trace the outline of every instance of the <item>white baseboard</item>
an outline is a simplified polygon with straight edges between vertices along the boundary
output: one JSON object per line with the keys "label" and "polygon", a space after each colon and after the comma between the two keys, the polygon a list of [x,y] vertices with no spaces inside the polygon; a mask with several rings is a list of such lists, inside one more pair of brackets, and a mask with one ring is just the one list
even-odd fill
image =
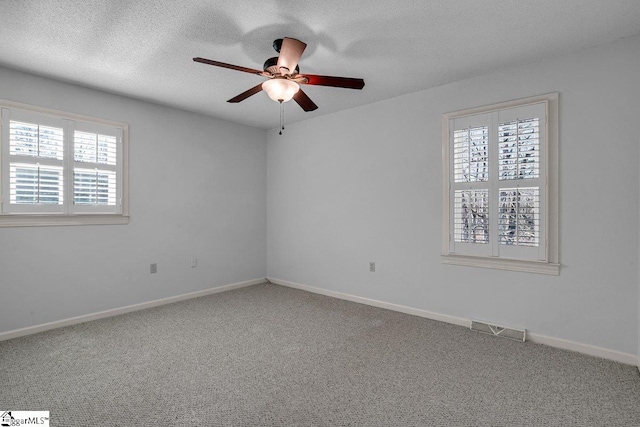
{"label": "white baseboard", "polygon": [[527,340],[539,344],[547,345],[551,347],[573,351],[614,361],[630,365],[638,365],[638,356],[631,354],[605,348],[557,338],[527,332]]}
{"label": "white baseboard", "polygon": [[470,320],[462,318],[431,312],[410,307],[371,299],[333,291],[273,278],[266,278],[269,282],[287,287],[299,289],[314,293],[363,304],[391,310],[408,314],[440,321],[466,327],[470,327]]}
{"label": "white baseboard", "polygon": [[[274,278],[267,278],[268,282],[284,286],[303,290],[345,300],[391,310],[466,327],[470,327],[471,320],[467,319],[433,312],[371,299],[300,284]],[[527,340],[536,343],[602,358],[625,364],[638,366],[640,370],[640,361],[637,355],[581,343],[537,334],[527,331]]]}
{"label": "white baseboard", "polygon": [[49,330],[72,325],[114,316],[180,301],[218,293],[240,288],[254,285],[265,282],[265,278],[260,278],[251,280],[217,287],[160,299],[94,313],[51,322],[19,329],[0,333],[0,341],[33,334]]}

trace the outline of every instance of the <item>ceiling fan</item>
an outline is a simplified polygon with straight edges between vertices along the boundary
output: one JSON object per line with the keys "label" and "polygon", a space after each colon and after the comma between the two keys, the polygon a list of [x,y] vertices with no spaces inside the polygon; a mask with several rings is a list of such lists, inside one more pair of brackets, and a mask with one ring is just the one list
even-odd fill
{"label": "ceiling fan", "polygon": [[319,107],[300,89],[300,84],[304,84],[355,89],[362,89],[365,83],[363,79],[355,78],[327,76],[308,74],[300,74],[298,62],[307,45],[298,39],[286,38],[274,40],[273,47],[280,55],[267,59],[263,66],[263,71],[197,57],[193,61],[211,65],[263,76],[269,79],[228,100],[231,103],[238,103],[263,90],[267,93],[270,98],[282,104],[292,99],[306,112],[315,110]]}

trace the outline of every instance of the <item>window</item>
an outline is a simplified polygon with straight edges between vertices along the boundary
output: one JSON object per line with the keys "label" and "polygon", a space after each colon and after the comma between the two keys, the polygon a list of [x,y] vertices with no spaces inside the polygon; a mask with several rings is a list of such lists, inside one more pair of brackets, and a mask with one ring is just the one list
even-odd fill
{"label": "window", "polygon": [[558,94],[551,94],[445,114],[442,119],[443,133],[443,251],[443,263],[551,274],[559,274],[557,235],[558,231],[557,190],[557,128]]}
{"label": "window", "polygon": [[128,223],[127,198],[127,124],[87,117],[0,100],[2,129],[0,135],[0,226],[107,224]]}

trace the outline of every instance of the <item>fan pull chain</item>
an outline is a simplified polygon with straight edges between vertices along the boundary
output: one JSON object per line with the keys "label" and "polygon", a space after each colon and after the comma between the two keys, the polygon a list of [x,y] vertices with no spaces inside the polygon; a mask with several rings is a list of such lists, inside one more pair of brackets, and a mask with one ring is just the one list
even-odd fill
{"label": "fan pull chain", "polygon": [[278,101],[280,102],[280,124],[281,130],[279,131],[279,135],[282,135],[282,130],[284,130],[284,104],[282,101]]}

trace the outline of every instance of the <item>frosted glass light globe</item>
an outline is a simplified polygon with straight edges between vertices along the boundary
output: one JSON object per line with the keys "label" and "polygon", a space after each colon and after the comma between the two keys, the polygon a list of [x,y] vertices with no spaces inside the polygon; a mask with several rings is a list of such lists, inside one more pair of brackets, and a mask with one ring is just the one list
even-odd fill
{"label": "frosted glass light globe", "polygon": [[262,85],[263,90],[266,92],[271,99],[277,102],[286,102],[292,99],[292,97],[299,91],[299,86],[296,82],[283,78],[274,78],[264,82]]}

